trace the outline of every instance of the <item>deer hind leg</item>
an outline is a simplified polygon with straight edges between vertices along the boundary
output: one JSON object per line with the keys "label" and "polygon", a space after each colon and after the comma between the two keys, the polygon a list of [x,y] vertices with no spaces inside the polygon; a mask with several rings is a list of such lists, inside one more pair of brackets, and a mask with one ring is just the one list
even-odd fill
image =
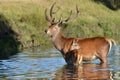
{"label": "deer hind leg", "polygon": [[101,64],[102,63],[108,63],[107,56],[104,56],[100,57]]}
{"label": "deer hind leg", "polygon": [[99,53],[100,54],[98,54],[101,61],[101,63],[108,63],[108,61],[107,57],[111,46],[110,45],[109,43],[108,45],[104,46]]}
{"label": "deer hind leg", "polygon": [[107,50],[103,52],[99,55],[99,58],[102,64],[103,63],[108,63],[107,54],[108,56],[109,50]]}
{"label": "deer hind leg", "polygon": [[100,59],[101,63],[107,63],[108,62],[107,57],[108,52],[101,52],[99,53],[98,53],[97,57]]}

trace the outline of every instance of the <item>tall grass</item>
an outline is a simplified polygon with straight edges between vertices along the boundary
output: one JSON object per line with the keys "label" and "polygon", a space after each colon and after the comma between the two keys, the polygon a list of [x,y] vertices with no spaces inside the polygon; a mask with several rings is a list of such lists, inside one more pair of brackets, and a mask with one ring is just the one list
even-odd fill
{"label": "tall grass", "polygon": [[[75,20],[67,24],[67,27],[63,27],[63,33],[68,37],[74,36],[83,37],[102,36],[113,37],[115,34],[120,35],[119,33],[120,27],[120,15],[119,17],[120,12],[119,10],[117,11],[113,11],[108,8],[101,3],[96,3],[92,0],[52,0],[0,0],[0,13],[4,14],[7,18],[14,31],[19,34],[20,37],[18,37],[22,44],[23,43],[32,39],[31,38],[34,34],[35,43],[36,45],[40,44],[41,45],[45,45],[50,43],[50,39],[44,32],[44,31],[50,24],[45,20],[44,15],[44,11],[47,7],[49,9],[51,5],[55,2],[58,3],[55,5],[60,7],[60,9],[57,14],[53,15],[58,19],[60,16],[60,14],[62,14],[64,19],[65,18],[68,17],[70,9],[71,10],[73,11],[73,16],[75,13],[75,6],[78,5],[80,12],[80,16]],[[55,9],[57,9],[56,7]]]}

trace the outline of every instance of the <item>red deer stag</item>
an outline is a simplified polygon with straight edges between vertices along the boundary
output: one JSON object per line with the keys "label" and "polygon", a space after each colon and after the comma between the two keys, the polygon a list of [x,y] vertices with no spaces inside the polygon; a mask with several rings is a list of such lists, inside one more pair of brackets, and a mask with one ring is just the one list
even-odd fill
{"label": "red deer stag", "polygon": [[[74,39],[77,39],[77,43],[78,43],[81,49],[80,48],[80,52],[82,52],[82,55],[87,57],[89,61],[90,60],[93,60],[88,58],[90,58],[90,57],[95,59],[98,58],[100,59],[101,63],[106,63],[108,62],[107,57],[108,54],[111,48],[112,44],[115,44],[115,41],[113,39],[109,39],[104,37],[100,37],[84,38],[67,38],[62,35],[61,30],[61,24],[64,23],[69,22],[69,21],[78,17],[79,13],[78,7],[76,5],[76,15],[72,17],[72,15],[71,17],[72,11],[70,12],[70,16],[66,19],[62,20],[61,16],[60,19],[56,22],[55,23],[55,18],[53,18],[53,14],[57,12],[55,12],[54,13],[53,8],[55,4],[55,3],[51,6],[50,11],[50,16],[47,16],[47,8],[45,11],[45,17],[47,21],[51,23],[51,24],[48,29],[45,30],[46,34],[50,35],[51,37],[51,39],[53,43],[56,48],[57,49],[61,52],[64,58],[68,65],[72,65],[70,64],[74,65],[74,61],[72,61],[77,59],[76,57],[77,53],[73,53],[72,49],[71,51],[71,46],[73,42]],[[73,55],[76,54],[75,56]]]}

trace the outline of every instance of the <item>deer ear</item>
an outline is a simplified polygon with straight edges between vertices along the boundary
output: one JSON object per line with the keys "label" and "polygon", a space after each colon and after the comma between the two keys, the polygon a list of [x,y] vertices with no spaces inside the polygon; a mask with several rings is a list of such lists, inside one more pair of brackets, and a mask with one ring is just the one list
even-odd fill
{"label": "deer ear", "polygon": [[74,39],[71,44],[74,45],[75,41],[75,39]]}

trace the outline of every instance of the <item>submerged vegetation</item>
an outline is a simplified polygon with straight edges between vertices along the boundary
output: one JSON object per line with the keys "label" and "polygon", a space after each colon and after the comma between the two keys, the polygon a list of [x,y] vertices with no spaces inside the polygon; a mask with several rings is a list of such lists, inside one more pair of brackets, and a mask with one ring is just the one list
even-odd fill
{"label": "submerged vegetation", "polygon": [[[120,36],[119,32],[120,28],[120,18],[119,13],[120,15],[120,10],[115,10],[117,11],[112,10],[101,3],[93,0],[61,0],[37,0],[0,0],[0,14],[3,14],[6,18],[11,28],[18,36],[16,37],[18,42],[19,40],[21,44],[22,45],[18,48],[24,47],[28,47],[34,44],[34,46],[42,45],[41,46],[41,47],[46,46],[44,47],[49,47],[51,43],[49,36],[47,36],[44,32],[44,31],[50,24],[46,21],[44,16],[44,12],[46,8],[49,9],[51,5],[55,2],[57,3],[56,6],[58,6],[54,9],[57,9],[57,7],[60,7],[60,10],[53,16],[59,19],[61,13],[63,16],[63,18],[65,18],[69,16],[69,11],[72,10],[73,12],[73,16],[75,13],[75,9],[76,3],[78,6],[80,11],[80,15],[77,19],[70,22],[71,23],[64,24],[62,30],[65,36],[70,37],[84,37],[103,36],[116,38],[120,39],[118,37]],[[7,47],[8,44],[3,44]],[[8,38],[7,41],[10,41]],[[0,26],[1,28],[1,24]]]}

